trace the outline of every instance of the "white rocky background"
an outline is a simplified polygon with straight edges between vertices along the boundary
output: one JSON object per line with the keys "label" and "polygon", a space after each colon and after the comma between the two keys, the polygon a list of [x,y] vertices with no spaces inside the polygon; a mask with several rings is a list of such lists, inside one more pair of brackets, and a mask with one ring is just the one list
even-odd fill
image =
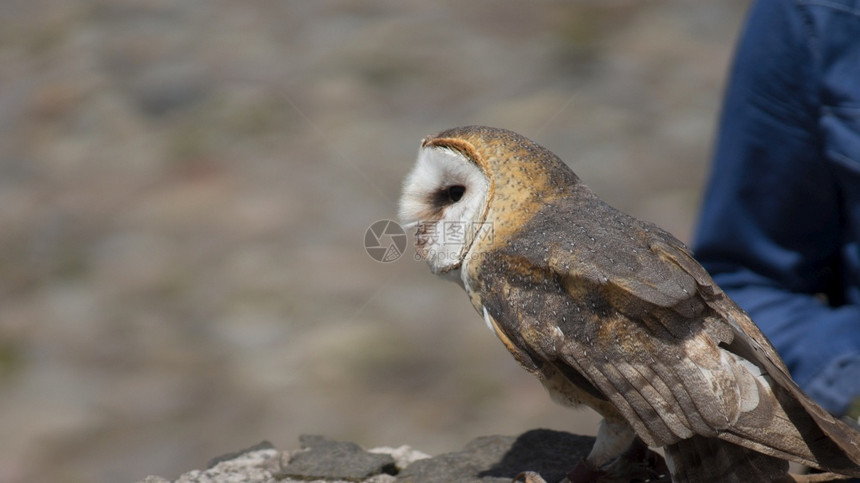
{"label": "white rocky background", "polygon": [[481,434],[516,434],[538,426],[593,435],[596,416],[557,408],[487,330],[458,287],[437,280],[408,256],[391,264],[376,263],[363,250],[364,231],[376,220],[395,217],[400,186],[423,136],[454,125],[485,124],[517,130],[553,150],[608,202],[689,240],[705,177],[726,69],[747,2],[658,0],[496,2],[200,0],[5,0],[0,3],[0,481],[122,482],[153,474],[174,477],[218,455],[267,439],[282,448],[297,447],[299,433],[313,433],[370,447],[408,445],[431,454],[454,450]]}

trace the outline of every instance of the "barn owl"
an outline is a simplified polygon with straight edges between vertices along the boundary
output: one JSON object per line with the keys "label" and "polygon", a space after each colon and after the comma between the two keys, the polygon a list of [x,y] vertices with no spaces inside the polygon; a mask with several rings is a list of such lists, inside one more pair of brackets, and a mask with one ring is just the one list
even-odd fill
{"label": "barn owl", "polygon": [[400,203],[401,222],[416,229],[416,249],[435,274],[459,283],[484,321],[525,369],[537,376],[554,400],[568,406],[589,405],[603,417],[592,452],[575,467],[569,479],[595,480],[621,468],[616,463],[639,444],[663,448],[672,481],[774,481],[787,478],[788,460],[839,474],[860,476],[860,435],[819,407],[796,386],[775,350],[749,317],[719,288],[682,243],[656,226],[637,220],[603,203],[554,153],[515,133],[500,129],[474,126],[451,129],[423,139],[415,166],[406,179]]}

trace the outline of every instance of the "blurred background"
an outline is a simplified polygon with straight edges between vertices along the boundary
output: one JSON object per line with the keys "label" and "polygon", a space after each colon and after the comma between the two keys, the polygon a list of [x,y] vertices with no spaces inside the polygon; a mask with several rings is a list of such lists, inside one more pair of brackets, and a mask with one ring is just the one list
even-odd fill
{"label": "blurred background", "polygon": [[516,130],[553,150],[610,204],[689,239],[703,185],[726,70],[747,1],[614,1],[458,2],[326,0],[317,1],[3,0],[0,4],[0,481],[123,482],[154,474],[173,478],[217,455],[268,439],[281,449],[297,448],[299,433],[315,433],[372,446],[408,444],[429,454],[451,451],[480,435],[515,434],[538,426],[594,435],[597,419],[591,411],[559,409],[505,351],[455,285],[439,281],[409,255],[387,265],[372,260],[364,250],[364,232],[374,221],[395,217],[400,188],[423,136],[451,126],[479,123]]}

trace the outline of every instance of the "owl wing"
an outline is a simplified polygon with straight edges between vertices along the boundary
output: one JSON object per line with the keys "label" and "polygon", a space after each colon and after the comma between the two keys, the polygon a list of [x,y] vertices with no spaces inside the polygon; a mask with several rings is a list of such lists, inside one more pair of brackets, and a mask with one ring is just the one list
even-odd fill
{"label": "owl wing", "polygon": [[[640,252],[623,264],[599,255],[570,269],[551,261],[550,269],[558,275],[570,297],[580,297],[584,286],[601,312],[591,329],[599,348],[594,356],[587,356],[590,336],[583,341],[574,327],[561,326],[562,333],[575,335],[560,356],[605,393],[639,433],[655,441],[671,442],[697,435],[722,439],[772,456],[799,460],[806,464],[860,474],[860,436],[815,404],[796,386],[775,350],[746,314],[724,294],[681,242],[657,227],[636,223],[623,231],[640,243]],[[622,233],[602,241],[608,246]]]}
{"label": "owl wing", "polygon": [[648,445],[664,447],[695,436],[715,437],[769,455],[854,474],[860,473],[857,435],[820,408],[796,387],[776,352],[746,314],[727,298],[679,241],[657,227],[646,225],[606,207],[596,218],[601,222],[590,226],[586,221],[568,220],[574,226],[561,224],[529,227],[528,235],[510,246],[503,264],[515,273],[501,289],[505,299],[490,303],[492,317],[508,319],[503,328],[528,359],[553,364],[567,374],[571,368],[614,405]]}

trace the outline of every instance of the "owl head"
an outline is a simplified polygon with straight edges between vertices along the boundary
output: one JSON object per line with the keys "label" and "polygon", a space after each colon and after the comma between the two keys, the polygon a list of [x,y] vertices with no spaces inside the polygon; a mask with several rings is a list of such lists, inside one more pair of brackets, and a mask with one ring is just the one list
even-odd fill
{"label": "owl head", "polygon": [[540,205],[555,197],[563,195],[578,185],[583,186],[573,172],[554,154],[519,134],[506,130],[482,126],[468,126],[446,130],[422,140],[415,166],[406,179],[400,203],[400,219],[404,226],[416,228],[416,250],[438,276],[460,269],[466,259],[481,252],[475,247],[503,242],[506,236],[524,224]]}

